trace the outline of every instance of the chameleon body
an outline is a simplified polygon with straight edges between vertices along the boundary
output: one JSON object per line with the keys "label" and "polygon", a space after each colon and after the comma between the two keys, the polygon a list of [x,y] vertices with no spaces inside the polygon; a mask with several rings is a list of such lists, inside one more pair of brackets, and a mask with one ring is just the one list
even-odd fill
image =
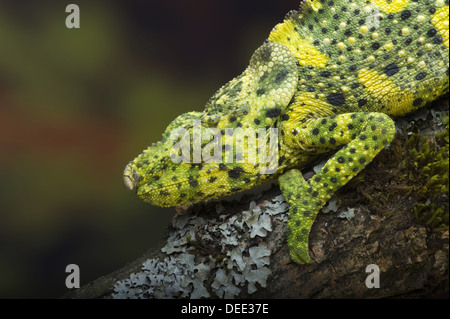
{"label": "chameleon body", "polygon": [[[283,22],[275,26],[265,43],[255,51],[246,70],[221,88],[209,99],[203,112],[192,112],[181,115],[168,126],[160,142],[154,144],[127,165],[124,172],[124,183],[130,189],[136,189],[138,196],[149,203],[160,206],[181,206],[217,198],[251,188],[270,178],[278,178],[282,192],[290,206],[288,226],[288,244],[292,260],[300,264],[309,262],[308,236],[316,215],[332,194],[361,171],[394,137],[395,130],[393,118],[411,112],[448,91],[449,27],[448,17],[449,11],[448,0],[308,0],[301,2],[299,10],[288,13]],[[174,163],[174,145],[179,141],[170,138],[173,131],[181,128],[193,136],[189,146],[195,149],[195,120],[204,128],[210,128],[220,132],[221,146],[218,152],[222,155],[236,145],[236,140],[226,140],[226,128],[258,131],[258,129],[277,128],[277,166],[273,174],[265,174],[260,171],[268,163],[259,160],[255,162],[193,161]],[[319,155],[336,151],[317,174],[306,181],[299,170]],[[250,156],[234,150],[233,157]],[[199,147],[206,149],[204,141]],[[248,138],[247,146],[253,145]],[[258,140],[258,147],[264,144]]]}

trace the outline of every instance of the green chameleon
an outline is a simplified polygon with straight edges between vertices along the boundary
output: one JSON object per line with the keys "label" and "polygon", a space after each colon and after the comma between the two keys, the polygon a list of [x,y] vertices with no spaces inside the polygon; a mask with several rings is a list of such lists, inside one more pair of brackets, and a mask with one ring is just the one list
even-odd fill
{"label": "green chameleon", "polygon": [[[292,261],[302,264],[310,262],[308,243],[309,232],[317,214],[334,193],[362,170],[393,139],[395,131],[393,117],[400,116],[417,109],[448,91],[449,37],[449,8],[447,0],[303,0],[298,11],[290,11],[282,23],[276,25],[263,45],[255,51],[246,70],[221,88],[209,99],[203,112],[190,112],[179,116],[168,126],[160,141],[149,147],[127,165],[124,171],[124,184],[145,201],[158,206],[182,206],[221,197],[251,188],[269,179],[278,178],[281,190],[290,207],[288,226],[288,245]],[[335,151],[320,171],[306,181],[299,171],[319,155]],[[215,159],[199,159],[198,150]],[[249,149],[256,146],[258,155],[256,160]],[[269,169],[275,160],[276,166],[269,174],[261,168]],[[245,146],[243,152],[237,147],[238,139]],[[257,142],[251,138],[249,132],[256,132]],[[262,133],[273,128],[276,135]],[[203,137],[208,130],[217,133]],[[181,131],[178,138],[173,138],[173,133]],[[264,148],[270,140],[272,147]]]}

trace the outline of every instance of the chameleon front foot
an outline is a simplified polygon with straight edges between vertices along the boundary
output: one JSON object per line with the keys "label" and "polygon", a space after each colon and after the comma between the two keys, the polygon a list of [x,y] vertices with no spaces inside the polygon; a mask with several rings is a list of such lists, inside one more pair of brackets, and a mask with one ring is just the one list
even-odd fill
{"label": "chameleon front foot", "polygon": [[310,262],[309,249],[309,233],[318,210],[319,208],[315,200],[311,200],[311,195],[307,195],[314,193],[309,183],[303,177],[299,170],[294,169],[287,172],[280,177],[280,185],[282,192],[286,199],[290,204],[289,220],[287,224],[288,232],[288,246],[291,259],[298,264],[306,264]]}
{"label": "chameleon front foot", "polygon": [[334,193],[356,175],[393,139],[395,131],[394,121],[386,115],[381,113],[346,113],[338,115],[311,120],[305,128],[300,128],[298,135],[303,136],[303,144],[307,147],[315,147],[319,144],[322,149],[330,149],[340,148],[312,178],[306,181],[299,170],[293,169],[279,177],[280,185],[283,194],[290,207],[288,226],[288,245],[292,259],[296,263],[302,264],[310,262],[308,244],[310,231],[317,214]]}

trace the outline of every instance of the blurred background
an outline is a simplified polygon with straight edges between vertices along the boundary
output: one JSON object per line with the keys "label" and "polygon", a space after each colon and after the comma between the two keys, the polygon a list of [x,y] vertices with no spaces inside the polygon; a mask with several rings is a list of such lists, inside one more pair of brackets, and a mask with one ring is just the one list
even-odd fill
{"label": "blurred background", "polygon": [[272,28],[281,21],[287,12],[298,7],[298,0],[241,0],[100,1],[73,1],[80,7],[80,29],[67,29],[65,8],[71,2],[51,1],[0,0],[0,298],[57,298],[65,293],[65,266],[74,263],[80,267],[82,285],[123,266],[139,256],[161,238],[175,210],[158,208],[145,203],[122,186],[122,172],[125,165],[151,143],[156,142],[167,125],[179,114],[194,110],[201,110],[209,97],[221,86],[244,70],[253,52],[267,37]]}

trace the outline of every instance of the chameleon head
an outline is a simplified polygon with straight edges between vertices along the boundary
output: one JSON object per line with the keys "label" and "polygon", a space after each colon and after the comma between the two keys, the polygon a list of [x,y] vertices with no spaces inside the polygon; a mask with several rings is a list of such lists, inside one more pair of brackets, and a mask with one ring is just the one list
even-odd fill
{"label": "chameleon head", "polygon": [[[246,173],[244,166],[231,163],[226,165],[219,162],[206,163],[203,161],[199,163],[192,162],[193,158],[192,154],[184,161],[175,161],[174,154],[178,141],[171,138],[170,133],[179,128],[186,128],[187,136],[192,136],[192,119],[197,119],[199,114],[195,111],[181,115],[168,126],[161,141],[144,150],[141,154],[127,164],[123,173],[123,182],[125,187],[130,190],[134,190],[140,198],[153,205],[165,207],[186,205],[234,193],[242,189],[251,187],[259,177],[254,174]],[[193,149],[192,144],[189,149]]]}
{"label": "chameleon head", "polygon": [[[136,190],[138,197],[156,206],[176,206],[187,205],[232,194],[250,188],[266,179],[268,174],[273,174],[277,171],[269,168],[270,173],[264,172],[264,168],[278,163],[278,154],[270,151],[278,149],[278,142],[268,145],[266,152],[270,152],[269,160],[245,161],[238,160],[239,157],[251,157],[251,149],[259,148],[266,140],[275,141],[271,131],[264,135],[261,131],[276,127],[278,120],[291,100],[296,90],[298,78],[297,61],[286,46],[267,41],[254,53],[246,70],[240,75],[219,89],[208,102],[204,112],[191,112],[180,115],[166,128],[161,141],[151,146],[127,165],[124,171],[123,180],[126,187],[131,190]],[[242,140],[247,136],[247,148],[241,152],[236,146],[238,140]],[[211,154],[220,158],[212,160],[204,160]],[[250,142],[250,136],[258,136],[258,142]],[[205,131],[211,132],[206,140],[203,135]],[[231,159],[225,154],[231,149]],[[226,138],[231,135],[231,142]],[[216,150],[214,141],[218,142]],[[186,153],[184,146],[188,149]]]}

